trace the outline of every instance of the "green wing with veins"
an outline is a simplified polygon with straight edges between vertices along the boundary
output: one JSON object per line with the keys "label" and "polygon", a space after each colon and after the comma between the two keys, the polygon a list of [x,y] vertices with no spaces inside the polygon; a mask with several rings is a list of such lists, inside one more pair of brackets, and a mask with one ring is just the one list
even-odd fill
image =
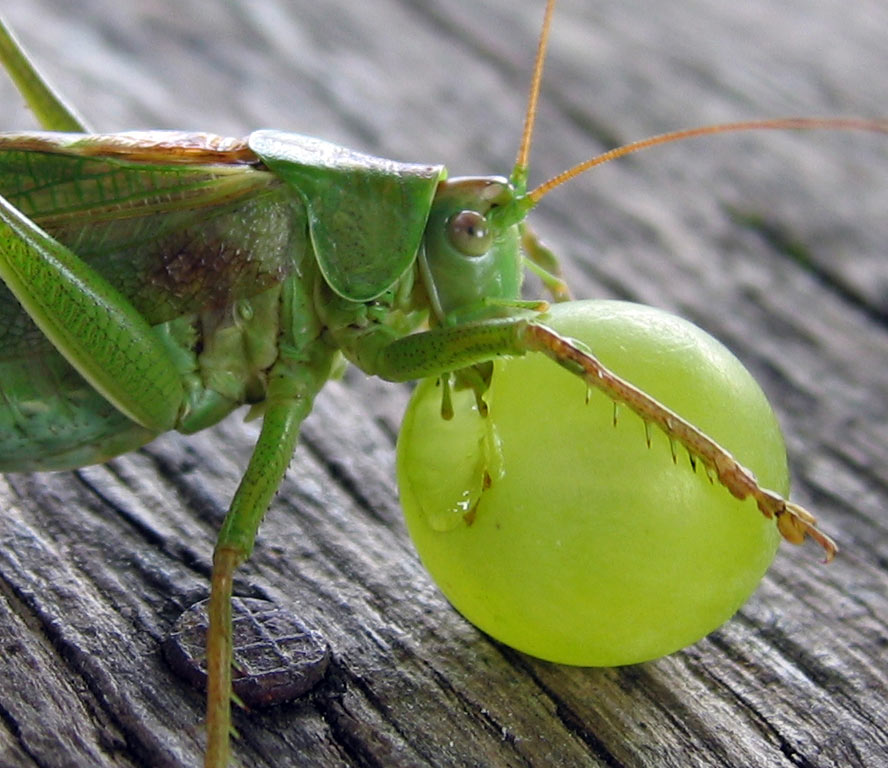
{"label": "green wing with veins", "polygon": [[[252,296],[285,279],[305,250],[305,214],[299,198],[272,174],[244,163],[192,163],[135,161],[126,156],[85,155],[61,145],[52,151],[36,150],[19,136],[0,137],[0,192],[7,200],[109,280],[153,325],[209,307],[225,307],[237,299]],[[0,349],[4,358],[33,347],[39,332],[24,332],[30,322],[4,287],[0,286]]]}

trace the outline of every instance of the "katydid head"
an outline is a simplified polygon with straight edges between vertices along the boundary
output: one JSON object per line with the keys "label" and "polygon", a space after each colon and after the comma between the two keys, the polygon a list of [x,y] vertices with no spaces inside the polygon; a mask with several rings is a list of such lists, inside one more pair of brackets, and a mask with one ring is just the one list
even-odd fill
{"label": "katydid head", "polygon": [[520,253],[518,228],[504,212],[514,211],[519,202],[509,181],[500,177],[463,177],[440,181],[432,204],[419,257],[420,270],[435,321],[440,324],[463,322],[490,316],[490,307],[519,300],[523,277],[523,265]]}

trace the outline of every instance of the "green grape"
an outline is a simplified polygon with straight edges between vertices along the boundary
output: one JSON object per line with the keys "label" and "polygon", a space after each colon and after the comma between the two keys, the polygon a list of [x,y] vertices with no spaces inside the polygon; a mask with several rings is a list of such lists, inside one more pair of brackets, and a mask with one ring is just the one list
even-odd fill
{"label": "green grape", "polygon": [[[584,383],[540,354],[497,360],[488,394],[489,416],[481,418],[471,391],[453,392],[454,419],[441,419],[441,386],[431,379],[418,385],[407,410],[398,442],[398,479],[409,532],[427,569],[452,604],[477,627],[514,648],[555,662],[593,666],[635,663],[664,655],[696,641],[728,619],[751,594],[774,557],[779,540],[774,520],[764,518],[751,500],[740,501],[709,479],[702,465],[693,470],[686,450],[671,443],[659,429],[650,429],[650,446],[643,422],[626,408],[619,409],[615,425],[614,404],[601,392],[588,393]],[[752,376],[724,346],[690,323],[657,309],[621,302],[589,301],[555,305],[545,321],[561,334],[583,341],[605,364],[707,433],[756,474],[762,485],[785,495],[789,484],[784,443],[773,412]]]}

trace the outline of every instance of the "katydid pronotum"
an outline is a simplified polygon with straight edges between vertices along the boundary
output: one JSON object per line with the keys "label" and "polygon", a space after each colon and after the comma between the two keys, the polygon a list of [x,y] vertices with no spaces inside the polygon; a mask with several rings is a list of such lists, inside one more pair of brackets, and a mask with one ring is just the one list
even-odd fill
{"label": "katydid pronotum", "polygon": [[[101,395],[88,400],[83,412],[101,419],[90,423],[91,437],[71,436],[71,442],[31,440],[8,450],[7,469],[42,469],[93,462],[141,444],[157,432],[172,428],[191,431],[210,425],[243,401],[265,403],[265,424],[259,449],[270,450],[275,460],[249,472],[244,487],[258,498],[234,502],[252,518],[243,531],[227,524],[217,556],[216,587],[215,675],[211,675],[210,764],[220,763],[228,728],[224,608],[231,570],[248,553],[260,517],[289,460],[298,427],[314,392],[328,379],[339,350],[365,370],[395,380],[445,373],[502,353],[519,354],[537,347],[561,359],[578,355],[591,383],[603,381],[606,392],[627,402],[643,419],[660,425],[716,471],[732,492],[755,495],[765,514],[776,514],[786,536],[797,539],[809,532],[829,550],[832,546],[803,511],[765,493],[704,437],[640,394],[600,376],[596,363],[527,318],[534,311],[517,300],[518,275],[513,276],[501,297],[488,290],[468,299],[469,307],[439,301],[431,317],[436,329],[409,342],[411,356],[418,351],[423,362],[409,365],[399,353],[401,335],[416,329],[436,279],[431,245],[414,261],[430,208],[458,197],[455,211],[499,209],[488,226],[508,231],[550,187],[545,185],[523,197],[530,138],[528,127],[512,180],[516,193],[498,180],[438,183],[440,166],[404,166],[345,154],[330,145],[267,132],[254,133],[247,142],[216,143],[213,138],[164,134],[90,138],[20,134],[6,138],[8,199],[36,225],[72,248],[63,250],[9,208],[4,217],[9,255],[4,278],[42,331]],[[175,285],[155,275],[169,264],[162,238],[194,237],[188,216],[194,209],[218,211],[220,231],[232,241],[222,273],[232,284]],[[18,279],[24,267],[11,263],[18,250],[29,268],[44,254],[68,261],[71,308],[63,309],[43,302],[60,283],[59,273],[46,279],[53,290],[34,290],[42,278]],[[229,308],[266,342],[253,358],[237,363],[246,369],[239,381],[205,385],[231,364],[229,333],[246,333],[214,309]],[[380,239],[361,238],[329,224],[323,202],[328,182],[336,195],[355,185],[351,222],[365,213]],[[262,226],[290,237],[286,250],[226,228],[225,216],[236,205],[255,206]],[[113,259],[141,237],[134,222],[149,209],[167,220],[125,278]],[[829,127],[885,130],[884,124],[859,121],[782,121],[705,128],[700,133],[753,128]],[[364,205],[368,177],[388,185],[391,170],[410,178],[402,203]],[[82,122],[62,108],[40,107],[36,92],[23,89],[46,130],[74,131]],[[88,175],[104,174],[111,186],[97,189],[89,206],[68,206],[57,199]],[[309,323],[310,344],[297,334],[282,342],[277,337],[280,305],[286,306],[289,319]],[[79,332],[72,318],[89,317],[98,297],[112,324],[103,326],[107,337],[96,344],[97,319]],[[173,182],[175,201],[148,193],[146,178],[164,174]],[[70,174],[43,199],[28,186],[50,173]],[[120,179],[135,193],[134,214],[120,215]],[[256,271],[241,268],[237,253],[256,248]],[[109,288],[75,257],[89,253],[93,268],[115,286]],[[297,360],[277,356],[282,347],[299,348]],[[121,364],[121,333],[134,353]],[[5,310],[17,319],[22,316],[10,298]],[[205,229],[212,245],[219,245],[222,234]],[[19,344],[31,350],[35,337],[30,331]],[[361,275],[358,264],[373,264],[370,276]],[[526,230],[526,242],[534,253],[534,236]],[[393,249],[393,230],[405,245]],[[506,258],[512,269],[520,266],[512,253]],[[192,354],[202,336],[201,360]],[[319,170],[332,154],[329,174]],[[456,222],[458,233],[465,230],[465,216]],[[159,394],[143,391],[148,382]],[[42,340],[41,354],[52,357]],[[206,351],[215,344],[217,359]]]}

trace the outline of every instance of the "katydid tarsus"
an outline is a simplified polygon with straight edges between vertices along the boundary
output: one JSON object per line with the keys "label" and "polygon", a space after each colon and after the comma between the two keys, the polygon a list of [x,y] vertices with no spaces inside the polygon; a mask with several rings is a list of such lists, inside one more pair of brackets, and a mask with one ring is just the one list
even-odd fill
{"label": "katydid tarsus", "polygon": [[[734,495],[753,497],[764,515],[776,517],[782,534],[795,544],[810,534],[831,556],[835,547],[807,512],[762,488],[714,442],[534,318],[542,305],[520,300],[524,266],[519,240],[530,257],[548,254],[524,223],[525,214],[550,190],[592,166],[655,144],[725,131],[803,128],[888,130],[886,122],[831,119],[782,119],[728,124],[664,135],[602,155],[527,192],[528,161],[545,44],[554,2],[548,3],[521,147],[511,178],[446,179],[441,165],[410,165],[367,157],[315,139],[262,130],[241,141],[201,134],[147,133],[85,135],[84,121],[42,87],[9,39],[3,53],[7,68],[26,72],[16,81],[46,132],[0,136],[3,256],[0,273],[17,300],[7,297],[2,309],[8,331],[3,344],[15,367],[2,376],[6,408],[1,467],[9,471],[55,469],[97,462],[140,445],[169,428],[189,433],[210,426],[247,401],[263,419],[262,435],[219,537],[214,560],[209,648],[208,766],[227,763],[230,722],[230,595],[233,570],[249,556],[258,525],[290,461],[301,423],[317,393],[345,357],[368,373],[395,381],[448,374],[505,354],[545,353],[674,438],[713,472]],[[20,409],[36,374],[58,378],[57,402],[35,416]],[[564,295],[559,279],[534,265],[556,297]],[[484,378],[465,375],[465,382],[481,390]],[[27,366],[38,354],[41,374]]]}

